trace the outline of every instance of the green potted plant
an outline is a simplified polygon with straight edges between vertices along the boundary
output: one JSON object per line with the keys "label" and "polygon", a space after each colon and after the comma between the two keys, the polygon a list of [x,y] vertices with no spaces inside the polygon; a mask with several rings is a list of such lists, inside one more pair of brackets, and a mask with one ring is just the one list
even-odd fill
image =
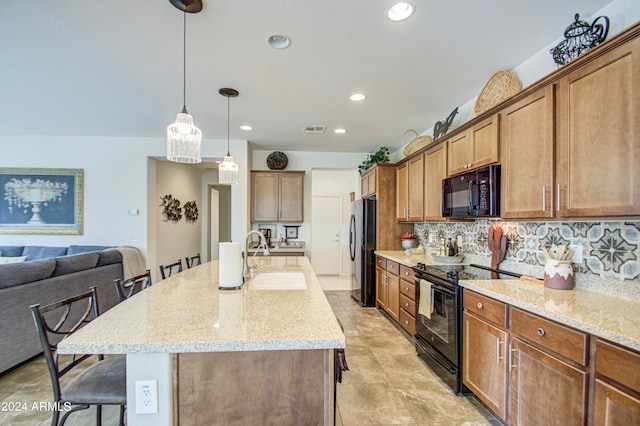
{"label": "green potted plant", "polygon": [[389,149],[386,147],[382,147],[374,152],[375,151],[370,152],[365,160],[359,165],[358,170],[361,175],[372,166],[377,163],[384,162],[389,162]]}

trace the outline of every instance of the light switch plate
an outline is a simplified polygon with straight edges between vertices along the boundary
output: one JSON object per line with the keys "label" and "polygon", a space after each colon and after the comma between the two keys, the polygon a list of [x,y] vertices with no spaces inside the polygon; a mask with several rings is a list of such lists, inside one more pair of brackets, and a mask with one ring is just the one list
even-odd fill
{"label": "light switch plate", "polygon": [[569,247],[574,251],[573,255],[571,259],[571,262],[579,265],[582,264],[583,258],[583,246],[579,244],[574,244]]}
{"label": "light switch plate", "polygon": [[157,380],[148,380],[144,381],[135,381],[136,402],[136,406],[135,408],[136,414],[154,414],[158,413],[158,391]]}

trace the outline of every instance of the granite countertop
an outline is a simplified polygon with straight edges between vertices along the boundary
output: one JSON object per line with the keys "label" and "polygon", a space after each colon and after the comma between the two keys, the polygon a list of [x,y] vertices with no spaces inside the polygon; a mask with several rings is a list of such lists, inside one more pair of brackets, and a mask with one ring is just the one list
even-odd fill
{"label": "granite countertop", "polygon": [[304,272],[307,288],[303,290],[252,290],[250,280],[239,290],[218,290],[218,261],[209,262],[177,274],[157,283],[114,307],[58,345],[60,353],[102,353],[111,354],[134,353],[180,353],[345,348],[345,338],[320,285],[306,257],[265,256],[255,259],[260,271],[279,270]]}
{"label": "granite countertop", "polygon": [[[506,280],[461,280],[459,284],[463,287],[566,325],[635,350],[640,351],[640,301],[583,289],[559,290],[537,286],[524,285],[518,280]],[[436,264],[430,255],[424,253],[407,255],[404,251],[377,251],[375,254],[411,267],[419,262],[427,264]]]}

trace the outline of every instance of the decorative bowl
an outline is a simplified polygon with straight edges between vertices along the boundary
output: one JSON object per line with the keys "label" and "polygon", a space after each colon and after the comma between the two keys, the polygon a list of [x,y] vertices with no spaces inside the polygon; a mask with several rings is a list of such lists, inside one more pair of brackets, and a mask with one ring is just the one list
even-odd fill
{"label": "decorative bowl", "polygon": [[411,254],[411,250],[415,245],[416,240],[414,239],[402,239],[401,242],[402,248],[404,248],[406,254]]}
{"label": "decorative bowl", "polygon": [[447,264],[460,264],[464,258],[464,255],[448,256],[432,255],[432,257],[435,262]]}

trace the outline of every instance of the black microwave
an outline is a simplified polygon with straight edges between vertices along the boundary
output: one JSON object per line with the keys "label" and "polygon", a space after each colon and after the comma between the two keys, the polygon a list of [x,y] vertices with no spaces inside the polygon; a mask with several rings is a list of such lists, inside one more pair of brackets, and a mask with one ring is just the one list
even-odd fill
{"label": "black microwave", "polygon": [[442,180],[442,217],[492,217],[499,216],[500,165],[496,164],[447,178]]}

